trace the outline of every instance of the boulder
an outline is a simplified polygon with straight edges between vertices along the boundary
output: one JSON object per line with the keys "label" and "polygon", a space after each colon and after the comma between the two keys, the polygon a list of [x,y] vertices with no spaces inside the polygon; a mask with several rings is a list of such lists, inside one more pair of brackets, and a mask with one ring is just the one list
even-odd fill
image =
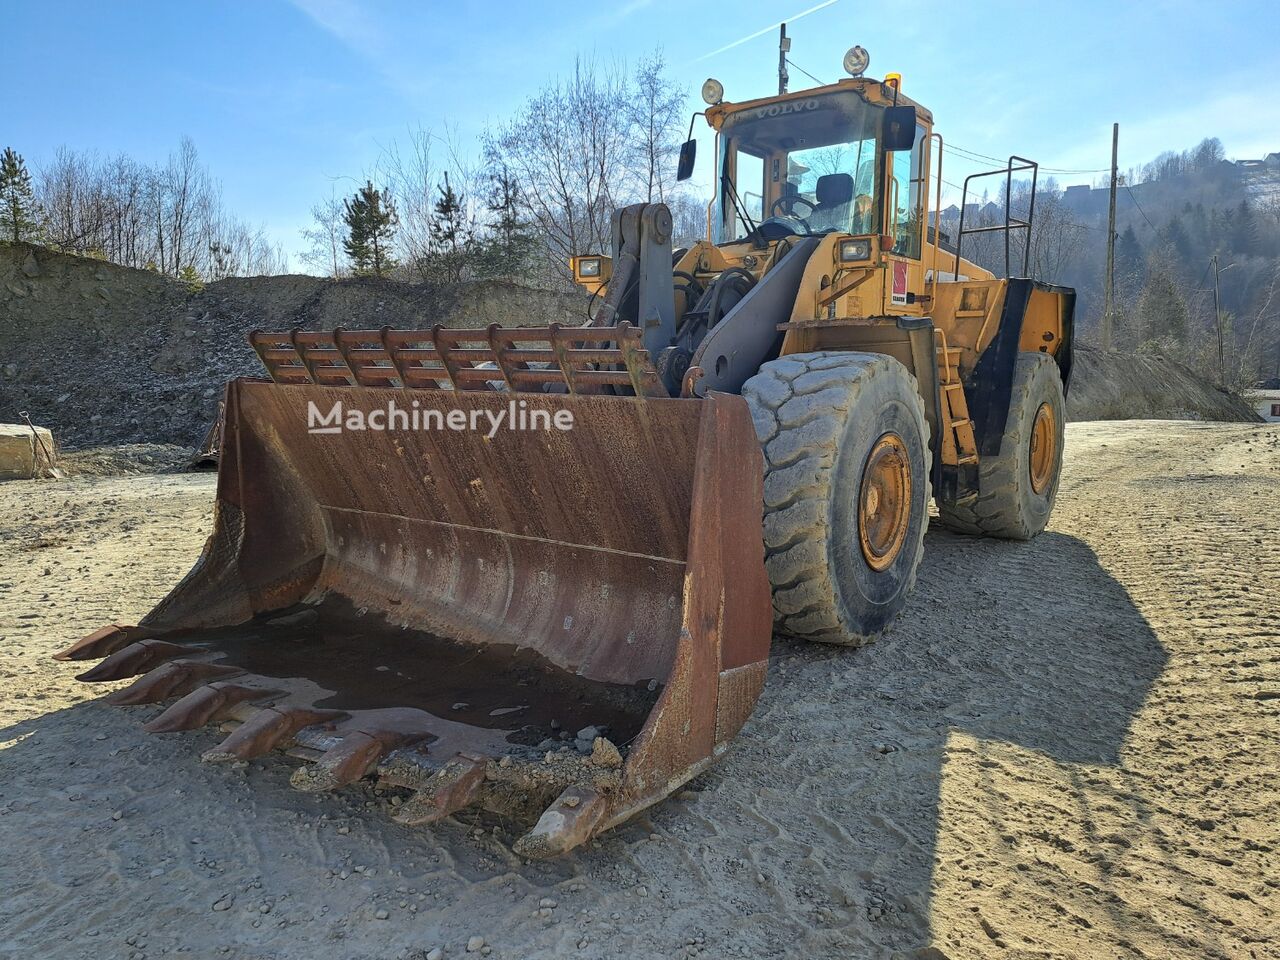
{"label": "boulder", "polygon": [[56,450],[52,434],[48,429],[41,427],[32,427],[25,424],[0,424],[0,480],[23,479],[49,475],[56,469]]}

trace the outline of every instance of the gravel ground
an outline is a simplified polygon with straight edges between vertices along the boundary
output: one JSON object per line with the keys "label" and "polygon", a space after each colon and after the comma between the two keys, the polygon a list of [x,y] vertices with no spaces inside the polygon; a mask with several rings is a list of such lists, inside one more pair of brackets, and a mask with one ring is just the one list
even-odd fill
{"label": "gravel ground", "polygon": [[764,699],[727,758],[681,793],[567,859],[527,865],[509,851],[514,832],[499,820],[471,813],[418,832],[394,826],[371,788],[305,796],[287,786],[294,761],[279,755],[237,770],[198,762],[216,732],[148,737],[140,726],[157,708],[109,708],[50,654],[108,620],[139,618],[192,563],[209,528],[212,475],[91,476],[0,484],[0,957],[430,958],[467,956],[667,958],[1278,957],[1280,937],[1280,609],[1280,427],[1145,421],[1071,424],[1059,507],[1047,533],[1029,545],[973,540],[931,530],[918,589],[901,622],[877,644],[857,652],[776,641]]}

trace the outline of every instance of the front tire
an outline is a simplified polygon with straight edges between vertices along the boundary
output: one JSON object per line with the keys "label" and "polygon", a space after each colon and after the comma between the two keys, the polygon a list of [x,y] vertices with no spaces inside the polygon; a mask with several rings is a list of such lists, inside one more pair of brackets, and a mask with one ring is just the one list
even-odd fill
{"label": "front tire", "polygon": [[970,535],[1029,541],[1045,529],[1055,501],[1062,461],[1066,409],[1063,386],[1057,362],[1047,354],[1024,352],[1017,357],[1008,415],[999,453],[993,457],[980,456],[978,496],[965,503],[948,503],[939,498],[938,507],[943,524],[954,531]]}
{"label": "front tire", "polygon": [[886,355],[850,352],[815,352],[791,355],[766,363],[743,387],[764,453],[764,540],[777,631],[796,637],[853,647],[877,637],[901,611],[914,585],[923,550],[930,494],[927,420],[915,380],[902,364]]}

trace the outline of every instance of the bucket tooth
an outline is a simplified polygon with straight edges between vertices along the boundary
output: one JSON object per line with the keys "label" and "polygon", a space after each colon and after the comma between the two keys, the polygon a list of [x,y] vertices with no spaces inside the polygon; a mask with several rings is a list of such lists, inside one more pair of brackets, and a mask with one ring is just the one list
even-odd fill
{"label": "bucket tooth", "polygon": [[159,702],[186,694],[199,685],[215,678],[224,677],[244,673],[240,668],[227,665],[179,660],[173,660],[162,664],[137,679],[129,686],[113,693],[105,698],[106,702],[116,705],[134,705]]}
{"label": "bucket tooth", "polygon": [[222,717],[233,707],[241,703],[278,695],[280,691],[225,682],[214,682],[196,689],[168,707],[165,711],[144,725],[144,729],[150,733],[173,732],[195,729]]}
{"label": "bucket tooth", "polygon": [[54,659],[62,661],[72,661],[100,659],[109,655],[124,647],[137,638],[137,630],[135,626],[116,623],[105,626],[83,637],[65,649],[54,655]]}
{"label": "bucket tooth", "polygon": [[596,833],[607,812],[608,804],[605,796],[590,786],[578,785],[567,788],[543,813],[532,830],[517,840],[513,847],[515,854],[531,859],[538,859],[560,855],[580,845]]}
{"label": "bucket tooth", "polygon": [[379,760],[394,746],[389,741],[361,732],[356,732],[345,736],[339,744],[326,752],[313,764],[307,764],[295,771],[290,780],[292,787],[305,792],[316,792],[332,790],[361,779],[373,771]]}
{"label": "bucket tooth", "polygon": [[221,762],[239,759],[246,760],[264,755],[296,734],[302,728],[316,724],[339,719],[347,716],[343,711],[319,710],[303,707],[266,707],[253,716],[234,731],[218,746],[206,752],[201,759],[210,762]]}
{"label": "bucket tooth", "polygon": [[185,655],[199,653],[200,649],[159,640],[148,640],[135,642],[113,653],[96,666],[77,676],[78,680],[92,682],[120,680],[146,672],[158,663]]}
{"label": "bucket tooth", "polygon": [[425,825],[439,821],[471,804],[478,796],[485,777],[486,764],[482,759],[460,753],[451,760],[428,781],[424,787],[398,809],[392,818],[397,822],[409,826]]}

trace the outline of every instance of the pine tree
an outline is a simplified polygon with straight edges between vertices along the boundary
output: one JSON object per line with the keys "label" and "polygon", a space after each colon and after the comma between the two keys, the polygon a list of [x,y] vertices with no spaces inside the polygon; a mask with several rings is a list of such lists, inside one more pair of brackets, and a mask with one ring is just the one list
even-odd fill
{"label": "pine tree", "polygon": [[1216,229],[1212,238],[1212,250],[1219,251],[1231,249],[1236,235],[1235,212],[1233,208],[1225,207],[1217,211],[1216,224]]}
{"label": "pine tree", "polygon": [[1133,226],[1128,225],[1117,241],[1115,251],[1116,293],[1118,299],[1130,304],[1136,296],[1141,285],[1144,262],[1143,252]]}
{"label": "pine tree", "polygon": [[1174,214],[1160,232],[1161,239],[1167,246],[1171,248],[1179,263],[1186,264],[1192,260],[1191,242],[1180,215]]}
{"label": "pine tree", "polygon": [[434,205],[430,232],[433,244],[441,253],[456,253],[463,238],[464,231],[463,214],[463,197],[453,189],[446,171],[443,186],[438,186],[440,196]]}
{"label": "pine tree", "polygon": [[493,218],[488,221],[489,235],[478,258],[481,274],[488,276],[510,276],[523,274],[536,245],[527,224],[521,217],[519,184],[505,165],[501,165],[490,174],[490,187],[486,202],[486,208]]}
{"label": "pine tree", "polygon": [[1189,315],[1186,303],[1177,287],[1172,274],[1163,258],[1157,258],[1150,266],[1139,304],[1139,328],[1144,339],[1148,341],[1171,340],[1179,344],[1185,343],[1188,331]]}
{"label": "pine tree", "polygon": [[203,289],[204,285],[203,281],[199,273],[192,264],[186,264],[179,270],[177,279],[184,284],[190,293],[196,293]]}
{"label": "pine tree", "polygon": [[519,193],[519,186],[507,167],[504,165],[490,175],[490,193],[486,204],[487,208],[494,216],[491,226],[500,244],[508,248],[514,248],[526,231],[526,225],[520,220],[518,207]]}
{"label": "pine tree", "polygon": [[22,157],[11,148],[6,148],[0,156],[0,238],[16,243],[24,241],[37,241],[40,236],[40,209],[35,197],[30,176]]}
{"label": "pine tree", "polygon": [[474,268],[480,252],[480,244],[475,235],[475,227],[467,217],[467,198],[454,188],[448,173],[444,173],[444,183],[436,187],[441,195],[431,208],[431,217],[428,224],[428,245],[422,266],[422,274],[432,283],[459,283]]}
{"label": "pine tree", "polygon": [[343,243],[344,249],[352,263],[354,274],[382,277],[397,265],[390,252],[394,242],[397,217],[390,196],[375,188],[370,180],[366,185],[344,203],[344,220],[348,228],[348,235]]}
{"label": "pine tree", "polygon": [[1255,253],[1259,245],[1259,231],[1258,224],[1252,209],[1247,199],[1242,199],[1235,211],[1233,236],[1231,238],[1231,248],[1236,254],[1251,255]]}
{"label": "pine tree", "polygon": [[212,279],[217,280],[230,276],[232,272],[232,263],[231,259],[232,249],[230,245],[215,240],[209,244],[210,259],[213,275]]}

